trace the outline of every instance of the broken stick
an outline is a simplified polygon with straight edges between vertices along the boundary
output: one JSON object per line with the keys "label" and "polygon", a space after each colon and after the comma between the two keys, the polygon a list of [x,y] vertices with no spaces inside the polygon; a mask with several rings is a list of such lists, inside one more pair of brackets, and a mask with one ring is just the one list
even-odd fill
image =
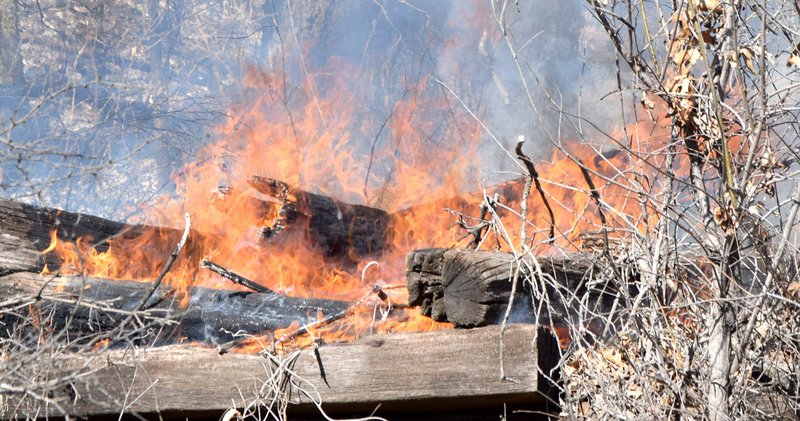
{"label": "broken stick", "polygon": [[252,281],[245,277],[236,273],[205,259],[200,259],[200,267],[203,268],[208,269],[235,283],[246,287],[258,293],[265,293],[276,294],[276,292],[253,281]]}

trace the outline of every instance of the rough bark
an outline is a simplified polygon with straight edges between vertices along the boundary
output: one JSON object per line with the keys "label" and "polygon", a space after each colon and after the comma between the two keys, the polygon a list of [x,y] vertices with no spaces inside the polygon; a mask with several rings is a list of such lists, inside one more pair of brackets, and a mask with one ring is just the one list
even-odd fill
{"label": "rough bark", "polygon": [[[148,239],[147,243],[153,250],[164,250],[163,254],[148,256],[158,260],[151,262],[137,262],[137,266],[148,268],[162,264],[162,260],[181,238],[181,230],[165,227],[127,224],[93,216],[44,207],[39,207],[8,200],[0,199],[0,276],[16,272],[41,272],[46,264],[50,270],[60,267],[62,262],[55,253],[40,254],[51,243],[53,230],[57,230],[58,240],[73,242],[80,238],[87,239],[100,253],[108,249],[108,239],[117,238],[131,240],[146,235]],[[383,211],[363,206],[345,204],[326,197],[291,189],[297,200],[287,218],[293,229],[307,230],[310,241],[317,245],[328,257],[349,259],[355,263],[362,256],[382,251],[386,247],[390,216]],[[204,256],[200,246],[206,242],[207,234],[193,230],[186,245],[187,255]],[[241,206],[248,206],[268,212],[275,203],[253,198]]]}
{"label": "rough bark", "polygon": [[307,231],[310,242],[320,247],[326,256],[337,256],[348,257],[357,261],[359,257],[382,252],[388,244],[387,237],[390,227],[390,216],[382,210],[366,206],[349,204],[325,196],[307,192],[277,180],[254,176],[247,182],[260,193],[279,200],[276,202],[262,201],[254,198],[247,201],[246,206],[260,209],[265,216],[271,213],[275,207],[279,208],[281,219],[279,227],[264,227],[266,235],[279,235],[281,229],[303,229]]}

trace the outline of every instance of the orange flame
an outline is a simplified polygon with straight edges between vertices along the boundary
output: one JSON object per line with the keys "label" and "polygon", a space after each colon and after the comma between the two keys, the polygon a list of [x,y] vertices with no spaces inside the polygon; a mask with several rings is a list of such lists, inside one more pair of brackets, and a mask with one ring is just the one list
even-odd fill
{"label": "orange flame", "polygon": [[[382,278],[393,284],[404,283],[404,254],[415,248],[465,246],[464,236],[444,207],[476,215],[483,196],[467,193],[477,185],[470,174],[479,158],[481,127],[465,112],[453,109],[447,100],[427,94],[431,90],[425,79],[393,107],[385,144],[359,142],[357,138],[374,139],[378,124],[355,124],[353,118],[366,116],[365,106],[349,99],[346,81],[327,81],[325,92],[302,91],[305,106],[290,114],[272,95],[277,78],[250,68],[244,81],[253,102],[233,112],[233,116],[216,130],[219,141],[201,150],[196,161],[182,169],[176,180],[180,197],[167,199],[144,221],[158,225],[181,227],[183,212],[189,212],[196,231],[163,283],[184,291],[190,286],[241,289],[197,265],[200,258],[208,258],[272,289],[291,296],[331,298],[356,301],[368,294],[372,285],[366,285],[360,274],[365,262],[356,265],[325,257],[304,230],[285,230],[265,241],[260,228],[274,225],[280,217],[281,203],[250,188],[246,181],[252,176],[272,177],[304,190],[318,192],[350,203],[364,203],[393,212],[388,247],[380,255]],[[112,279],[149,280],[155,278],[178,238],[167,230],[141,228],[106,242],[101,252],[85,237],[73,243],[58,241],[55,234],[44,253],[55,252],[63,262],[60,271]],[[549,162],[537,162],[540,177],[555,213],[556,245],[574,249],[577,234],[599,228],[598,210],[589,193],[580,168],[566,154],[556,151]],[[624,230],[641,229],[650,222],[624,216],[641,214],[639,200],[623,187],[638,184],[651,171],[640,162],[630,162],[625,153],[598,154],[590,145],[573,142],[564,145],[564,149],[587,164],[602,200],[614,208],[608,224]],[[412,309],[387,318],[379,317],[381,302],[369,300],[344,323],[314,328],[312,334],[294,340],[295,344],[308,344],[316,334],[328,341],[349,339],[367,331],[429,330],[447,326],[424,317]],[[488,189],[490,195],[497,193],[504,208],[497,208],[512,243],[518,242],[521,220],[508,209],[519,209],[523,183],[517,179]],[[544,243],[551,221],[535,190],[529,200],[529,221],[538,253],[553,247]],[[650,150],[664,146],[664,129],[656,124],[657,134],[635,135],[636,150]],[[497,231],[485,241],[483,247],[509,249]],[[391,302],[404,303],[408,298],[401,288],[389,290]],[[440,127],[437,118],[447,111],[453,127]],[[447,142],[430,141],[431,135],[454,139]],[[294,326],[274,333],[276,338],[298,328]],[[629,128],[628,132],[644,131],[645,123]],[[271,204],[265,213],[263,203]]]}

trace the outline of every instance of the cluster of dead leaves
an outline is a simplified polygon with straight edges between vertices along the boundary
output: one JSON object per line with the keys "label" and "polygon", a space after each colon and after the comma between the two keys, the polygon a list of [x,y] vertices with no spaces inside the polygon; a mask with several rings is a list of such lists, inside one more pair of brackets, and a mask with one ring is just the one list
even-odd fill
{"label": "cluster of dead leaves", "polygon": [[[669,41],[669,55],[673,69],[672,75],[666,84],[670,100],[670,104],[672,112],[684,126],[692,123],[698,107],[694,96],[696,92],[696,81],[693,71],[696,65],[703,57],[703,45],[716,45],[718,28],[715,16],[723,12],[718,0],[695,0],[686,5],[683,13],[678,13],[673,17],[673,21],[676,26],[675,36]],[[700,34],[696,34],[696,28],[700,28]]]}
{"label": "cluster of dead leaves", "polygon": [[739,222],[735,215],[737,214],[731,206],[726,206],[724,207],[716,207],[712,212],[714,221],[723,233],[727,236],[733,236],[739,227]]}
{"label": "cluster of dead leaves", "polygon": [[[685,336],[679,340],[675,336],[661,337],[658,342],[630,335],[623,335],[612,343],[591,348],[581,348],[571,354],[563,367],[567,400],[562,403],[562,418],[576,417],[580,419],[618,418],[625,419],[661,419],[680,404],[676,400],[675,385],[683,382],[682,369],[695,363],[687,360],[687,344],[693,342]],[[700,418],[696,403],[700,397],[687,385],[679,386],[684,389],[684,414],[688,420],[695,414]],[[682,328],[688,334],[691,326],[682,324]]]}

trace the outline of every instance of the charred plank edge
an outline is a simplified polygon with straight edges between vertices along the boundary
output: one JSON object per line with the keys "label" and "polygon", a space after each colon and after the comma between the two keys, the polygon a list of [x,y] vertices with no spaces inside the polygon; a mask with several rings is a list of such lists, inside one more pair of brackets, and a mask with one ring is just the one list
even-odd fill
{"label": "charred plank edge", "polygon": [[[61,262],[55,253],[40,254],[51,242],[51,233],[56,230],[59,240],[68,241],[75,241],[80,238],[90,239],[92,245],[100,252],[107,250],[109,240],[120,237],[128,239],[135,238],[149,232],[158,232],[157,239],[164,244],[164,256],[166,257],[181,237],[182,230],[166,227],[151,226],[142,224],[128,224],[86,214],[70,212],[48,207],[40,207],[4,199],[0,199],[0,276],[20,272],[40,272],[46,265],[52,270],[59,267]],[[207,236],[203,233],[192,230],[186,247],[190,250]]]}

